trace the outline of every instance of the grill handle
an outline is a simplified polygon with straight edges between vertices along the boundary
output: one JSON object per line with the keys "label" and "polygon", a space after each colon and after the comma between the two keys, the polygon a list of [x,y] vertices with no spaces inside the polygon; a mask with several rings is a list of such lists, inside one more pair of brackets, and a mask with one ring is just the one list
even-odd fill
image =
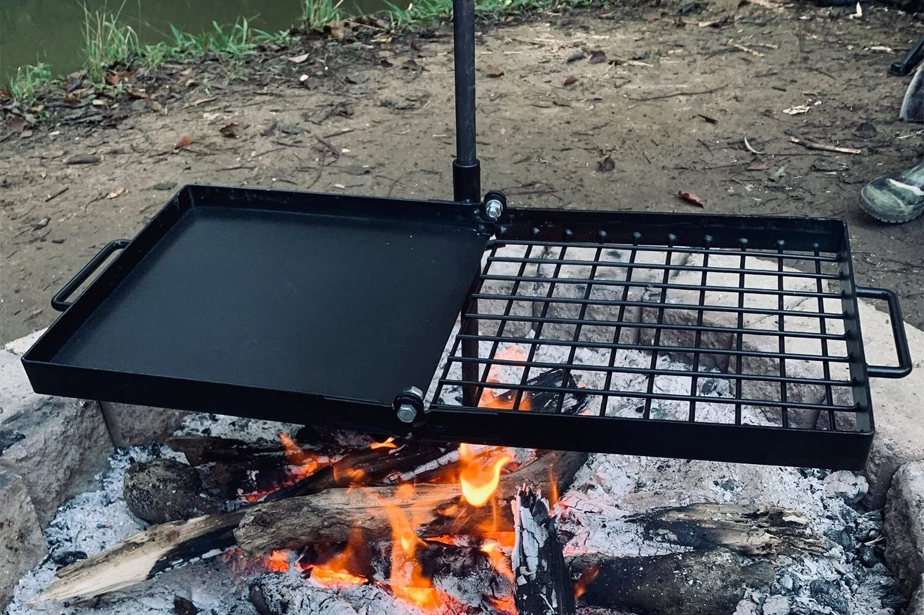
{"label": "grill handle", "polygon": [[856,287],[857,297],[867,299],[882,300],[887,302],[898,361],[898,366],[868,366],[868,376],[876,378],[903,378],[911,373],[913,365],[909,346],[904,328],[904,323],[898,296],[893,291],[885,289],[862,287]]}
{"label": "grill handle", "polygon": [[103,263],[116,251],[125,248],[131,241],[127,239],[119,239],[108,243],[56,294],[52,297],[51,304],[54,310],[63,312],[73,304],[67,301],[68,297],[82,285],[94,272]]}

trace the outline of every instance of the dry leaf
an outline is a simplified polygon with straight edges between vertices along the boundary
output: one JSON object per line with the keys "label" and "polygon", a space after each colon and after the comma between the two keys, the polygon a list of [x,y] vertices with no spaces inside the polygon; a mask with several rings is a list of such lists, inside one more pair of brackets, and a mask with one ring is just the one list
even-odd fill
{"label": "dry leaf", "polygon": [[490,78],[498,78],[504,75],[505,73],[503,69],[493,65],[489,65],[485,67],[485,75]]}
{"label": "dry leaf", "polygon": [[106,102],[100,99],[94,99],[90,102],[92,106],[104,107],[108,106]]}
{"label": "dry leaf", "polygon": [[605,51],[599,50],[593,52],[589,59],[589,64],[597,64],[602,63],[606,60],[606,56]]}
{"label": "dry leaf", "polygon": [[108,84],[112,86],[117,86],[123,81],[129,80],[132,74],[131,72],[123,72],[121,73],[110,73],[106,75],[105,79]]}
{"label": "dry leaf", "polygon": [[214,101],[218,98],[214,96],[202,98],[196,100],[191,103],[192,106],[199,106],[206,103]]}
{"label": "dry leaf", "polygon": [[572,75],[572,76],[567,77],[564,81],[564,86],[569,86],[573,85],[578,82],[578,78],[577,77]]}
{"label": "dry leaf", "polygon": [[683,191],[678,191],[678,197],[683,200],[687,202],[696,206],[704,208],[705,206],[703,201],[696,195],[692,193]]}
{"label": "dry leaf", "polygon": [[749,164],[746,168],[746,170],[751,171],[756,171],[765,170],[769,168],[767,164],[763,162],[755,161]]}
{"label": "dry leaf", "polygon": [[107,194],[106,198],[108,199],[112,199],[116,198],[124,193],[126,189],[124,187],[120,187],[115,190]]}
{"label": "dry leaf", "polygon": [[146,98],[145,101],[146,104],[151,111],[158,112],[162,111],[163,107],[159,102],[150,98]]}
{"label": "dry leaf", "polygon": [[238,134],[237,131],[240,126],[239,122],[232,122],[219,129],[219,131],[224,137],[229,138],[238,138]]}
{"label": "dry leaf", "polygon": [[194,141],[191,137],[187,135],[183,135],[175,142],[174,148],[178,150],[188,147],[194,143]]}
{"label": "dry leaf", "polygon": [[291,62],[296,64],[300,64],[306,61],[309,57],[310,53],[306,53],[299,55],[286,58]]}
{"label": "dry leaf", "polygon": [[805,114],[812,108],[805,105],[797,105],[783,110],[783,113],[790,115],[794,115]]}
{"label": "dry leaf", "polygon": [[6,127],[9,132],[14,133],[22,133],[25,129],[27,125],[26,120],[22,117],[18,116],[14,116],[9,119],[6,123]]}

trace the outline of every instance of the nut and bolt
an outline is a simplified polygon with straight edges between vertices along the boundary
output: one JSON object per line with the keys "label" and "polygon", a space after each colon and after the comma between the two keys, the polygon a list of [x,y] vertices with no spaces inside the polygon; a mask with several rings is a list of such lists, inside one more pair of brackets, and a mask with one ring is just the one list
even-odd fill
{"label": "nut and bolt", "polygon": [[485,213],[487,218],[493,221],[495,221],[499,219],[503,212],[504,207],[502,202],[497,199],[491,199],[485,203]]}
{"label": "nut and bolt", "polygon": [[398,419],[404,423],[412,423],[415,419],[417,415],[417,410],[413,405],[405,401],[404,403],[400,404],[396,413]]}
{"label": "nut and bolt", "polygon": [[419,410],[423,404],[423,393],[418,387],[408,387],[402,392],[397,401],[396,415],[399,420],[404,423],[412,423],[417,417]]}

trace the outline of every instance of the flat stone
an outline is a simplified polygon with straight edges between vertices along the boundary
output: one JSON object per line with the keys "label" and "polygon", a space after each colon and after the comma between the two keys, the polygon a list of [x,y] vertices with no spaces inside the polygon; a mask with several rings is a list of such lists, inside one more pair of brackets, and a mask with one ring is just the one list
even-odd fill
{"label": "flat stone", "polygon": [[0,610],[5,609],[11,599],[14,587],[22,575],[43,559],[47,553],[46,545],[35,509],[25,484],[20,477],[0,469],[0,501],[4,502],[0,508]]}
{"label": "flat stone", "polygon": [[141,445],[156,442],[162,442],[179,428],[182,421],[189,413],[182,411],[110,402],[100,402],[100,406],[105,417],[113,443],[119,447]]}
{"label": "flat stone", "polygon": [[95,474],[107,468],[107,457],[112,451],[112,443],[97,402],[58,398],[35,394],[32,390],[17,354],[2,349],[0,353],[0,467],[20,476],[29,492],[39,520],[43,526],[51,520],[57,507],[68,498],[93,486]]}
{"label": "flat stone", "polygon": [[895,474],[887,497],[884,514],[884,530],[886,538],[885,558],[886,562],[898,581],[902,590],[907,596],[911,596],[919,587],[924,569],[924,462],[904,464]]}

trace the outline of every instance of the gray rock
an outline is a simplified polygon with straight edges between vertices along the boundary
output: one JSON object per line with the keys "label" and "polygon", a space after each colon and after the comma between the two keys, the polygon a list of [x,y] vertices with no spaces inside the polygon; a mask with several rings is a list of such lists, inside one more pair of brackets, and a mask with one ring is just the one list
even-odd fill
{"label": "gray rock", "polygon": [[909,597],[919,588],[921,576],[924,572],[924,462],[904,464],[895,474],[888,495],[885,508],[884,530],[886,538],[885,560],[898,581],[904,594]]}
{"label": "gray rock", "polygon": [[182,411],[110,402],[100,402],[112,439],[116,446],[133,446],[163,441],[174,433],[180,425],[182,421],[189,413]]}
{"label": "gray rock", "polygon": [[919,588],[914,594],[905,612],[905,615],[924,615],[924,590]]}
{"label": "gray rock", "polygon": [[169,459],[158,459],[148,462],[137,464],[128,470],[125,477],[123,496],[131,512],[143,520],[153,523],[163,523],[171,521],[182,520],[217,512],[221,509],[222,500],[208,493],[197,471],[188,465]]}
{"label": "gray rock", "polygon": [[763,615],[789,615],[790,611],[790,601],[786,596],[778,595],[767,597],[762,606],[762,611]]}
{"label": "gray rock", "polygon": [[17,354],[2,350],[0,354],[0,440],[0,467],[20,476],[27,487],[40,522],[43,526],[49,522],[58,506],[68,498],[93,486],[95,474],[107,468],[107,458],[113,448],[103,417],[96,402],[49,397],[33,393]]}
{"label": "gray rock", "polygon": [[0,610],[5,609],[11,598],[13,590],[20,577],[46,556],[46,545],[37,516],[25,484],[19,476],[0,470],[0,500],[4,503],[0,508]]}
{"label": "gray rock", "polygon": [[824,481],[826,493],[831,496],[839,496],[847,502],[853,504],[859,501],[867,494],[869,486],[867,481],[863,476],[859,476],[849,471],[838,471],[830,474]]}

